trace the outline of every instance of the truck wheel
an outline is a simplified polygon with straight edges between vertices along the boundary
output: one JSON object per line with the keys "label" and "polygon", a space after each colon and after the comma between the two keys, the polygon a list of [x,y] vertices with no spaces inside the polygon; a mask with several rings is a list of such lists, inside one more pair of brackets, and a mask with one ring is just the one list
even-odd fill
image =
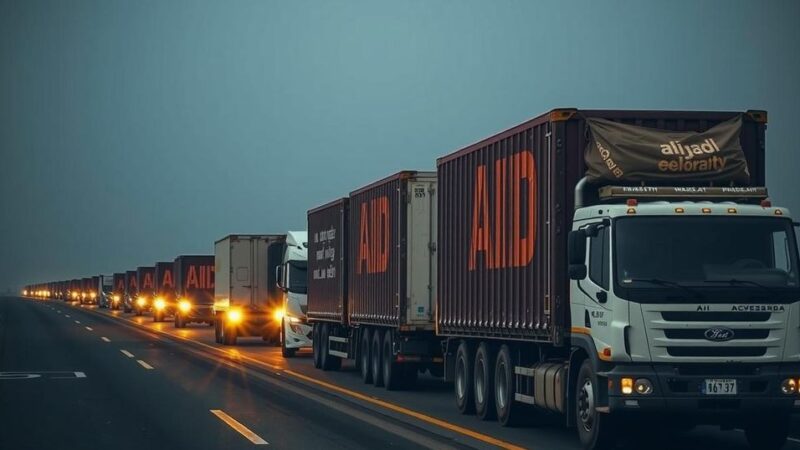
{"label": "truck wheel", "polygon": [[376,387],[380,387],[384,386],[384,383],[382,367],[383,366],[382,355],[383,342],[381,330],[377,328],[373,334],[371,353],[371,360],[373,379],[373,383]]}
{"label": "truck wheel", "polygon": [[756,420],[745,427],[745,436],[751,448],[762,450],[777,450],[783,448],[787,440],[789,429],[790,416],[769,416],[764,418]]}
{"label": "truck wheel", "polygon": [[371,368],[371,334],[369,328],[364,328],[361,334],[361,339],[359,356],[361,373],[363,382],[367,384],[372,383],[373,375]]}
{"label": "truck wheel", "polygon": [[457,407],[462,414],[471,414],[475,412],[475,408],[472,385],[473,365],[472,357],[473,353],[472,348],[468,341],[462,340],[458,347],[456,354],[454,389]]}
{"label": "truck wheel", "polygon": [[314,323],[312,327],[312,351],[314,367],[320,370],[321,366],[319,336],[319,324]]}
{"label": "truck wheel", "polygon": [[222,342],[224,345],[235,346],[237,342],[237,338],[236,331],[235,327],[231,326],[228,326],[223,322],[221,326],[222,338]]}
{"label": "truck wheel", "polygon": [[174,323],[176,328],[185,328],[186,324],[185,319],[181,315],[176,313]]}
{"label": "truck wheel", "polygon": [[382,361],[383,383],[387,390],[399,390],[402,386],[402,380],[404,373],[404,368],[407,365],[402,365],[395,362],[393,352],[394,342],[392,330],[387,330],[384,336],[382,354]]}
{"label": "truck wheel", "polygon": [[497,353],[495,362],[493,379],[494,383],[494,396],[496,416],[500,424],[505,427],[512,427],[520,424],[522,417],[522,406],[515,401],[516,388],[514,368],[515,364],[511,356],[511,351],[509,345],[502,345]]}
{"label": "truck wheel", "polygon": [[214,319],[214,340],[217,344],[221,344],[222,342],[222,324],[221,324],[219,319]]}
{"label": "truck wheel", "polygon": [[598,381],[590,360],[585,359],[580,367],[575,388],[575,396],[576,426],[581,443],[585,449],[603,449],[614,448],[614,429],[612,419],[609,414],[601,414],[596,411],[599,389]]}
{"label": "truck wheel", "polygon": [[154,311],[153,314],[153,322],[161,322],[163,318],[162,317],[162,313],[158,311]]}
{"label": "truck wheel", "polygon": [[284,358],[291,358],[295,356],[297,348],[287,348],[286,345],[285,322],[283,319],[281,322],[280,338],[281,344],[281,353]]}
{"label": "truck wheel", "polygon": [[476,352],[474,363],[474,394],[476,414],[482,420],[493,420],[496,414],[494,394],[495,383],[494,382],[494,352],[487,342],[481,342]]}

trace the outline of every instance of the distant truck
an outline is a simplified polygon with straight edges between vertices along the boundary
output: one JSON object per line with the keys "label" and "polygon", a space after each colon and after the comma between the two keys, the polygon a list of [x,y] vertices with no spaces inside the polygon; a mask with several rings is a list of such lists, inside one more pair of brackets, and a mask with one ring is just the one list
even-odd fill
{"label": "distant truck", "polygon": [[96,292],[97,280],[93,280],[92,277],[81,278],[80,304],[95,304],[97,296]]}
{"label": "distant truck", "polygon": [[138,266],[136,272],[136,281],[138,288],[138,293],[133,307],[135,315],[142,315],[152,309],[155,296],[155,283],[154,276],[155,266]]}
{"label": "distant truck", "polygon": [[288,231],[286,237],[281,263],[277,268],[276,277],[278,285],[283,294],[282,308],[283,312],[280,327],[280,342],[283,357],[293,357],[298,349],[311,348],[312,338],[312,329],[307,320],[307,269],[308,233],[304,231]]}
{"label": "distant truck", "polygon": [[183,329],[189,323],[206,323],[213,326],[214,322],[213,308],[214,304],[215,280],[215,260],[213,255],[183,255],[176,257],[173,263],[176,284],[174,314],[174,327]]}
{"label": "distant truck", "polygon": [[742,428],[751,448],[777,450],[786,443],[791,415],[800,412],[800,262],[794,228],[788,210],[771,204],[765,187],[765,111],[726,112],[616,111],[557,109],[438,159],[430,250],[436,262],[426,265],[430,255],[407,251],[418,235],[414,231],[385,239],[415,220],[415,214],[403,214],[404,206],[381,207],[381,200],[358,191],[345,202],[310,211],[309,317],[314,325],[315,366],[338,368],[340,357],[355,357],[363,375],[386,375],[386,368],[401,361],[402,347],[395,338],[416,330],[415,326],[391,328],[398,314],[416,313],[402,287],[407,279],[394,266],[401,287],[382,290],[377,280],[386,265],[406,257],[412,287],[418,268],[429,268],[429,289],[435,300],[435,335],[443,349],[445,379],[453,382],[455,402],[460,412],[510,425],[530,418],[530,411],[561,415],[564,424],[575,428],[584,449],[610,449],[629,429],[708,424]]}
{"label": "distant truck", "polygon": [[110,308],[112,304],[113,279],[111,275],[101,275],[92,278],[97,280],[96,291],[98,306],[102,308]]}
{"label": "distant truck", "polygon": [[[292,349],[308,344],[311,338],[301,339],[305,318],[302,314],[306,297],[300,292],[292,292],[303,288],[283,291],[278,282],[279,268],[287,264],[300,271],[306,261],[305,254],[297,246],[297,240],[291,248],[287,247],[287,239],[285,234],[265,235],[231,235],[215,242],[215,282],[214,313],[215,335],[217,342],[235,346],[239,336],[260,336],[265,341],[285,344],[284,354],[294,353]],[[291,316],[284,322],[287,301],[297,302],[291,306]],[[288,325],[292,339],[280,341]]]}
{"label": "distant truck", "polygon": [[403,171],[351,193],[349,199],[343,199],[312,210],[308,213],[310,269],[308,292],[308,316],[314,328],[314,365],[325,370],[334,370],[340,368],[342,359],[354,359],[364,381],[393,390],[414,385],[419,371],[429,371],[442,376],[442,339],[435,335],[434,300],[436,289],[436,207],[437,185],[436,174],[432,172]]}
{"label": "distant truck", "polygon": [[133,311],[138,297],[137,270],[130,270],[125,272],[125,286],[124,309],[125,314]]}
{"label": "distant truck", "polygon": [[112,293],[111,304],[110,309],[115,310],[119,310],[124,302],[126,288],[125,287],[125,273],[123,272],[121,273],[114,273],[112,278],[113,280],[112,284],[113,288]]}
{"label": "distant truck", "polygon": [[166,317],[173,315],[177,306],[175,284],[174,266],[173,262],[157,262],[155,265],[154,275],[155,295],[152,306],[153,312],[153,322],[159,322],[164,321]]}

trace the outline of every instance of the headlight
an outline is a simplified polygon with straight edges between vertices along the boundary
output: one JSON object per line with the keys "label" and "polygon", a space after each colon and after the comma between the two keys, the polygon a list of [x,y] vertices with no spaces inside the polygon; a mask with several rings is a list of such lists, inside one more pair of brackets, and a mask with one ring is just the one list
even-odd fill
{"label": "headlight", "polygon": [[650,395],[653,391],[653,386],[650,380],[645,378],[641,378],[636,380],[634,384],[634,389],[637,394],[644,395]]}
{"label": "headlight", "polygon": [[288,317],[289,322],[294,324],[301,323],[302,321],[301,319],[294,317]]}
{"label": "headlight", "polygon": [[137,305],[140,306],[145,306],[146,304],[147,303],[145,298],[143,297],[138,297],[137,300]]}
{"label": "headlight", "polygon": [[790,395],[798,392],[798,385],[796,379],[789,378],[782,381],[781,388],[782,392],[787,395]]}
{"label": "headlight", "polygon": [[284,310],[282,308],[275,310],[275,312],[273,314],[274,320],[277,322],[281,322],[285,314]]}
{"label": "headlight", "polygon": [[113,295],[112,299],[113,299],[114,302],[119,302],[120,300],[120,296],[118,295]]}
{"label": "headlight", "polygon": [[633,386],[634,380],[631,378],[622,378],[621,381],[621,390],[622,394],[627,395],[629,395],[633,393]]}
{"label": "headlight", "polygon": [[92,292],[91,294],[90,292],[90,297],[91,299],[95,299],[96,297],[96,293]]}
{"label": "headlight", "polygon": [[166,305],[164,300],[161,298],[157,298],[154,303],[154,306],[158,309],[164,309]]}
{"label": "headlight", "polygon": [[179,302],[179,309],[183,312],[187,313],[191,310],[191,306],[192,306],[190,302],[185,300],[183,300]]}
{"label": "headlight", "polygon": [[238,323],[242,321],[242,315],[241,311],[237,310],[232,310],[227,313],[227,319],[232,323]]}

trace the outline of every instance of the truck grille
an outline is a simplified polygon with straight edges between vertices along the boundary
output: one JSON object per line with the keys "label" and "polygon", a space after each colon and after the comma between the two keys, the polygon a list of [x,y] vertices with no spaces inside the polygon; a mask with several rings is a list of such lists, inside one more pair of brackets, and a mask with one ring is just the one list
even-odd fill
{"label": "truck grille", "polygon": [[745,312],[727,311],[707,312],[685,311],[666,311],[661,313],[663,320],[671,322],[764,322],[770,320],[771,312]]}
{"label": "truck grille", "polygon": [[[664,329],[665,338],[678,340],[705,339],[705,329]],[[734,338],[730,340],[751,339],[766,339],[769,335],[770,330],[766,329],[737,329],[733,328]]]}
{"label": "truck grille", "polygon": [[767,347],[738,347],[706,346],[684,347],[666,346],[667,353],[671,356],[680,357],[756,357],[765,355],[767,351]]}

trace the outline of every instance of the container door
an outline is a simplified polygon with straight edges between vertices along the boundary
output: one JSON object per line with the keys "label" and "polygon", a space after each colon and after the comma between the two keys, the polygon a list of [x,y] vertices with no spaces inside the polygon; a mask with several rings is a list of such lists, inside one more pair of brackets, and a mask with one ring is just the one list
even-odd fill
{"label": "container door", "polygon": [[408,183],[408,203],[407,218],[408,222],[406,271],[407,275],[406,283],[406,323],[414,325],[433,326],[433,301],[436,290],[436,219],[437,215],[436,206],[436,181],[414,181]]}
{"label": "container door", "polygon": [[253,281],[251,276],[252,252],[251,239],[237,239],[231,241],[230,248],[230,265],[231,269],[230,278],[231,304],[241,305],[250,303],[253,287],[252,285]]}

